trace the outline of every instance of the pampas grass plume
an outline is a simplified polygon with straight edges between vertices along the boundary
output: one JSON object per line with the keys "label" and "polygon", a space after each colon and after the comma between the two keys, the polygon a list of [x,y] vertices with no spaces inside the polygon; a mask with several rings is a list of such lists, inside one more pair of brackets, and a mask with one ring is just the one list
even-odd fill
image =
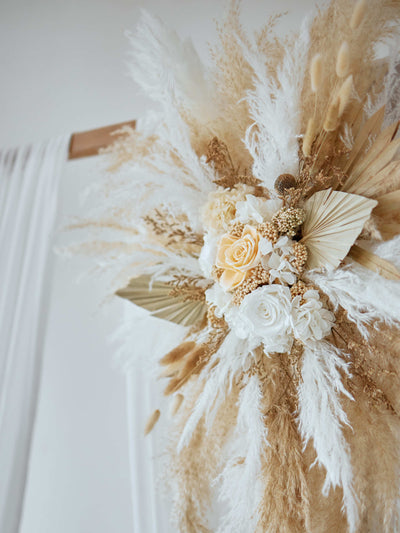
{"label": "pampas grass plume", "polygon": [[321,84],[322,78],[322,56],[318,52],[313,58],[311,62],[310,72],[311,82],[311,88],[313,93],[317,92]]}
{"label": "pampas grass plume", "polygon": [[359,24],[360,25],[365,14],[367,4],[367,0],[358,0],[358,1],[355,6],[353,11],[350,23],[350,27],[353,31],[358,28]]}
{"label": "pampas grass plume", "polygon": [[341,117],[350,100],[353,86],[353,76],[349,75],[343,83],[340,89],[338,94],[339,102],[339,117]]}
{"label": "pampas grass plume", "polygon": [[350,60],[349,45],[345,40],[341,45],[337,56],[336,67],[336,73],[339,78],[343,78],[347,76],[349,69],[350,64]]}
{"label": "pampas grass plume", "polygon": [[149,418],[145,426],[144,433],[146,437],[153,429],[160,417],[160,412],[157,408],[152,414]]}
{"label": "pampas grass plume", "polygon": [[311,154],[312,143],[313,143],[315,136],[315,122],[314,118],[310,118],[308,121],[306,132],[303,139],[302,151],[305,156],[310,156]]}

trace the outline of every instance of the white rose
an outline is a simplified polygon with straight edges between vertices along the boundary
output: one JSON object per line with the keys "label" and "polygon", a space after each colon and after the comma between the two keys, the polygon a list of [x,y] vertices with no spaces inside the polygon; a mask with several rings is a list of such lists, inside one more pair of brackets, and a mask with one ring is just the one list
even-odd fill
{"label": "white rose", "polygon": [[282,200],[268,200],[264,198],[257,197],[248,193],[246,196],[246,200],[237,202],[236,207],[236,220],[245,224],[248,223],[261,223],[267,220],[271,220],[273,215],[282,207]]}
{"label": "white rose", "polygon": [[306,302],[301,304],[301,297],[297,296],[293,301],[292,315],[294,336],[298,339],[305,343],[309,341],[321,340],[329,334],[334,323],[334,314],[324,308],[320,300],[318,291],[314,290],[309,290],[304,294],[303,298]]}
{"label": "white rose", "polygon": [[238,336],[245,338],[251,336],[260,340],[262,343],[266,352],[273,353],[273,352],[284,353],[290,351],[293,341],[291,321],[291,296],[289,288],[278,284],[261,286],[246,296],[240,306],[237,321],[239,325],[240,329]]}

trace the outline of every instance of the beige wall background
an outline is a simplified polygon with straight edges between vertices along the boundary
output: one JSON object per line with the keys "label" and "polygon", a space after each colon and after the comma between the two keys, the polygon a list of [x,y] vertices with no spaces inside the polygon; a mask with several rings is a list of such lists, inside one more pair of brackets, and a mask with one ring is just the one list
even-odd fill
{"label": "beige wall background", "polygon": [[[113,349],[108,339],[117,325],[122,308],[118,301],[108,306],[99,306],[105,292],[100,280],[86,279],[78,283],[81,273],[91,265],[79,257],[68,261],[55,258],[49,324],[44,357],[43,374],[21,533],[127,533],[132,531],[132,518],[124,373],[112,359]],[[65,133],[83,130],[139,117],[152,105],[137,89],[127,75],[128,45],[124,30],[133,30],[142,8],[158,15],[185,37],[191,37],[203,58],[207,57],[207,43],[215,38],[214,20],[221,17],[226,2],[219,0],[0,0],[0,147],[15,146]],[[98,158],[67,162],[62,182],[58,225],[61,229],[68,216],[84,214],[79,194],[86,185],[95,181],[102,169]],[[290,12],[281,26],[282,31],[296,27],[315,2],[311,0],[243,0],[243,19],[246,26],[255,27],[276,10]],[[61,233],[58,238],[61,243],[65,237]]]}

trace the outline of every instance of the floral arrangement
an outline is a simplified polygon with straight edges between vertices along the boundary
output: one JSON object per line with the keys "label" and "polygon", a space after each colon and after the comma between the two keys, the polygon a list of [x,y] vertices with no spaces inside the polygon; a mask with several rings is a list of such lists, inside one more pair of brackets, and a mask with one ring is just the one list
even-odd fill
{"label": "floral arrangement", "polygon": [[[303,23],[298,33],[280,40],[274,31],[278,16],[250,37],[241,28],[238,3],[232,2],[226,18],[218,25],[219,41],[212,50],[210,64],[205,67],[191,44],[146,13],[133,36],[132,76],[160,107],[139,121],[136,130],[124,128],[111,149],[111,162],[98,211],[82,224],[107,236],[79,246],[100,257],[102,270],[110,270],[115,294],[149,310],[153,315],[182,325],[182,342],[158,362],[165,382],[165,404],[172,402],[173,421],[170,434],[168,478],[174,502],[172,516],[178,532],[210,532],[399,531],[400,374],[399,341],[400,297],[400,163],[399,156],[400,80],[398,69],[400,3],[394,0],[334,0]],[[208,521],[214,492],[223,500],[225,512],[215,527]],[[145,433],[149,433],[167,407],[163,405],[150,417]]]}

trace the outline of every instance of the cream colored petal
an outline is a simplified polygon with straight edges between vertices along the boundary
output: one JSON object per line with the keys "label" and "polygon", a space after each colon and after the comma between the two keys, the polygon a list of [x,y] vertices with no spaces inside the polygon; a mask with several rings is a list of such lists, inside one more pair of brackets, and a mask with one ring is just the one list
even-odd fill
{"label": "cream colored petal", "polygon": [[226,290],[230,290],[235,288],[241,284],[244,280],[247,275],[243,272],[235,270],[225,270],[221,276],[219,281],[222,287]]}

